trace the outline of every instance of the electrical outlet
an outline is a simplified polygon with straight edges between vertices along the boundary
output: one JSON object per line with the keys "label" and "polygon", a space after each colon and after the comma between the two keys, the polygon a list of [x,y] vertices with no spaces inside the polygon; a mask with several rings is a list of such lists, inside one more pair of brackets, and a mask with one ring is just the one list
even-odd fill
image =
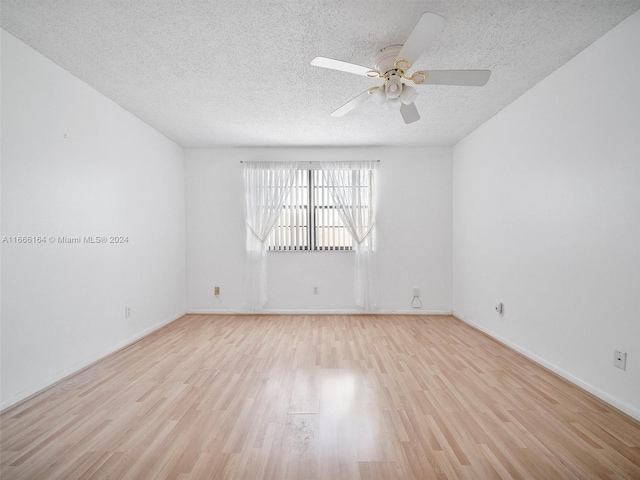
{"label": "electrical outlet", "polygon": [[626,370],[626,365],[627,353],[622,351],[616,350],[614,350],[614,366],[615,366],[623,370]]}
{"label": "electrical outlet", "polygon": [[498,302],[496,305],[495,309],[498,314],[502,316],[504,315],[504,305],[502,302]]}
{"label": "electrical outlet", "polygon": [[129,306],[125,306],[125,318],[130,318],[131,316],[131,307]]}
{"label": "electrical outlet", "polygon": [[215,296],[219,296],[220,294],[220,288],[219,286],[215,286],[214,289],[214,294]]}
{"label": "electrical outlet", "polygon": [[319,287],[315,286],[313,288],[313,294],[316,295],[318,294],[318,288]]}
{"label": "electrical outlet", "polygon": [[420,288],[418,287],[414,287],[413,290],[413,297],[420,297]]}

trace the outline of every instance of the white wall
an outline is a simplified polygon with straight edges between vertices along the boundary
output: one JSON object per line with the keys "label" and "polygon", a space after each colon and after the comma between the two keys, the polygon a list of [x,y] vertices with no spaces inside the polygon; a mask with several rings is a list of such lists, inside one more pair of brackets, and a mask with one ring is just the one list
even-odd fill
{"label": "white wall", "polygon": [[[378,179],[379,194],[378,225],[380,287],[380,310],[385,311],[416,313],[451,311],[451,148],[229,148],[205,150],[185,150],[187,241],[187,307],[189,312],[246,311],[244,278],[245,254],[244,196],[240,161],[277,160],[319,161],[324,160],[380,160]],[[268,287],[269,301],[265,309],[271,312],[306,312],[357,311],[354,299],[353,254],[349,252],[281,253],[268,253]],[[411,308],[413,286],[421,287],[423,307],[420,311]],[[220,301],[213,294],[213,287],[221,286]],[[313,295],[313,286],[319,286],[319,295]]]}
{"label": "white wall", "polygon": [[[2,244],[1,403],[3,409],[184,313],[185,309],[184,169],[182,148],[2,30],[2,236],[33,236],[128,236],[129,244]],[[132,306],[132,317],[124,319],[124,305]]]}
{"label": "white wall", "polygon": [[[640,420],[640,86],[640,12],[633,15],[454,147],[453,254],[453,305],[455,314],[535,359]],[[629,352],[626,372],[612,366],[614,348]],[[498,300],[505,303],[505,317],[497,315],[493,307]]]}

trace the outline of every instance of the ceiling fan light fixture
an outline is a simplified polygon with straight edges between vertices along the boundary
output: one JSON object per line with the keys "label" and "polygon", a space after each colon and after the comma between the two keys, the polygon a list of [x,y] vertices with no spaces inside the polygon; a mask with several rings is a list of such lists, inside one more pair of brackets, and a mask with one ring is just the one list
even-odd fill
{"label": "ceiling fan light fixture", "polygon": [[403,84],[401,93],[400,98],[403,104],[407,105],[414,102],[418,95],[417,90],[409,85]]}
{"label": "ceiling fan light fixture", "polygon": [[415,103],[418,93],[416,89],[406,84],[411,82],[416,85],[428,84],[434,85],[481,86],[486,84],[491,74],[490,70],[429,70],[417,71],[410,75],[407,72],[433,40],[444,28],[446,20],[436,13],[424,12],[403,45],[396,44],[387,46],[379,51],[374,69],[324,57],[313,58],[312,65],[374,78],[382,78],[382,84],[371,88],[356,97],[332,113],[331,116],[342,116],[372,98],[376,104],[388,110],[399,110],[404,122],[408,124],[418,121],[420,117]]}
{"label": "ceiling fan light fixture", "polygon": [[396,98],[400,96],[402,89],[402,85],[401,78],[397,75],[393,74],[389,76],[387,81],[385,85],[385,89],[387,98]]}

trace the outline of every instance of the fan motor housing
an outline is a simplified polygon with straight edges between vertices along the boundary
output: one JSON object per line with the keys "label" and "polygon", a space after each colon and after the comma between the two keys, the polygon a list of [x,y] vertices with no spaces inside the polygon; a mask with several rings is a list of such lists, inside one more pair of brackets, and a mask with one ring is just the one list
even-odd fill
{"label": "fan motor housing", "polygon": [[383,74],[391,70],[395,69],[395,63],[400,52],[402,48],[402,45],[392,45],[384,48],[380,50],[376,59],[376,70]]}

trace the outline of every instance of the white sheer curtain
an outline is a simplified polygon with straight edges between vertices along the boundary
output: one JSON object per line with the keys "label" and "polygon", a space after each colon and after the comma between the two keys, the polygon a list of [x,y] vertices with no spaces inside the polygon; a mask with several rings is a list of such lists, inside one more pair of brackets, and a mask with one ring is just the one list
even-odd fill
{"label": "white sheer curtain", "polygon": [[248,162],[243,164],[244,170],[246,205],[247,247],[247,281],[249,297],[248,301],[250,309],[256,311],[261,309],[267,303],[267,285],[266,242],[277,221],[290,192],[297,168],[297,164],[292,162]]}
{"label": "white sheer curtain", "polygon": [[375,242],[375,205],[372,184],[378,162],[323,162],[321,166],[323,173],[323,180],[328,189],[341,218],[345,226],[353,238],[356,255],[355,280],[356,301],[357,305],[366,310],[376,310],[378,301],[377,249]]}

